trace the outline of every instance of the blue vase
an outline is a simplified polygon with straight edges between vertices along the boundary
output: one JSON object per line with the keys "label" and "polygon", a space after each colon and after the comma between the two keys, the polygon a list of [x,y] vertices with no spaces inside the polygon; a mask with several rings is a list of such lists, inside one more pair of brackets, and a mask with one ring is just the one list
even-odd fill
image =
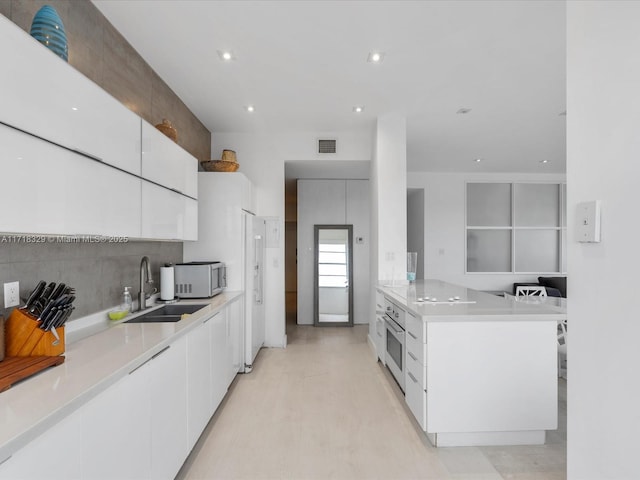
{"label": "blue vase", "polygon": [[45,5],[35,14],[29,34],[67,62],[68,60],[68,46],[64,26],[61,19],[55,9],[51,6]]}

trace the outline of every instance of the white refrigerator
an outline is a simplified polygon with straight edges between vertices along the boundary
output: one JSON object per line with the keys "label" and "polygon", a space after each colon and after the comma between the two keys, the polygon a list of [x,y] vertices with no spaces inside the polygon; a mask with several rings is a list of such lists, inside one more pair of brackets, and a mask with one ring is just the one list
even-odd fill
{"label": "white refrigerator", "polygon": [[220,261],[226,264],[227,291],[244,291],[244,309],[241,327],[243,334],[243,359],[240,371],[247,373],[251,371],[255,358],[265,339],[265,314],[263,292],[264,282],[263,267],[265,252],[265,219],[255,216],[252,184],[241,172],[228,173],[198,172],[198,241],[184,242],[183,247],[184,261]]}

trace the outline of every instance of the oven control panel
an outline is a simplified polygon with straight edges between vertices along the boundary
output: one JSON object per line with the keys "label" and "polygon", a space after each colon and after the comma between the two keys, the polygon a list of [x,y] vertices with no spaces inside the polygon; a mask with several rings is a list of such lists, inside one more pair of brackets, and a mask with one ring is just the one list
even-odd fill
{"label": "oven control panel", "polygon": [[404,329],[405,327],[405,311],[389,300],[385,296],[385,314],[399,325]]}

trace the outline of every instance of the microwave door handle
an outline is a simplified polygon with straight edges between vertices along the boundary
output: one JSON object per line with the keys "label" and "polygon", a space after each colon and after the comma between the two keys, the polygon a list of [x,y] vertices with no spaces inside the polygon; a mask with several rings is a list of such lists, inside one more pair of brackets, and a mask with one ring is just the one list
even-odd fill
{"label": "microwave door handle", "polygon": [[219,283],[219,287],[221,288],[225,288],[227,287],[226,276],[226,266],[222,266],[217,270],[219,270],[218,277]]}

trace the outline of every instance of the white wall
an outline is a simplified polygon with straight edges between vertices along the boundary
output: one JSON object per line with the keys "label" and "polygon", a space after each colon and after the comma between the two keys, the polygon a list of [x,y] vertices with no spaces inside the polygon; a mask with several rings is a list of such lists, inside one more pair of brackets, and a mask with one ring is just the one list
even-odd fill
{"label": "white wall", "polygon": [[212,133],[212,158],[220,158],[222,149],[231,149],[236,151],[240,169],[251,181],[255,187],[256,215],[276,217],[280,219],[281,233],[278,247],[266,249],[265,294],[268,298],[266,309],[266,346],[281,347],[286,346],[285,324],[284,238],[284,162],[291,160],[328,160],[316,152],[318,138],[336,138],[338,142],[338,153],[330,160],[353,160],[370,161],[372,149],[372,133],[313,132],[285,133]]}
{"label": "white wall", "polygon": [[416,278],[420,279],[424,278],[424,247],[425,243],[424,238],[425,207],[424,194],[424,189],[408,189],[407,196],[407,252],[416,252],[418,260],[416,271]]}
{"label": "white wall", "polygon": [[408,172],[407,182],[408,188],[425,188],[425,248],[423,262],[425,278],[434,278],[481,290],[501,290],[511,291],[513,282],[537,282],[537,275],[492,274],[465,274],[465,208],[466,194],[465,190],[467,181],[525,182],[553,182],[560,183],[565,181],[565,176],[560,174],[499,174]]}
{"label": "white wall", "polygon": [[[568,215],[570,240],[568,251],[569,284],[568,397],[568,476],[569,480],[640,479],[640,463],[638,459],[638,433],[640,429],[640,347],[640,317],[637,306],[638,286],[638,206],[640,202],[640,63],[639,59],[640,45],[640,2],[614,1],[585,2],[567,1],[567,143]],[[572,235],[577,203],[595,199],[602,201],[602,242],[598,244],[581,244],[574,241]]]}
{"label": "white wall", "polygon": [[[343,225],[348,224],[353,226],[353,301],[354,311],[353,319],[355,324],[368,323],[369,287],[370,278],[369,263],[369,203],[368,180],[339,180],[299,179],[298,184],[298,217],[297,221],[298,279],[298,324],[313,324],[314,296],[314,224],[334,224]],[[356,237],[364,237],[364,244],[356,244]]]}

